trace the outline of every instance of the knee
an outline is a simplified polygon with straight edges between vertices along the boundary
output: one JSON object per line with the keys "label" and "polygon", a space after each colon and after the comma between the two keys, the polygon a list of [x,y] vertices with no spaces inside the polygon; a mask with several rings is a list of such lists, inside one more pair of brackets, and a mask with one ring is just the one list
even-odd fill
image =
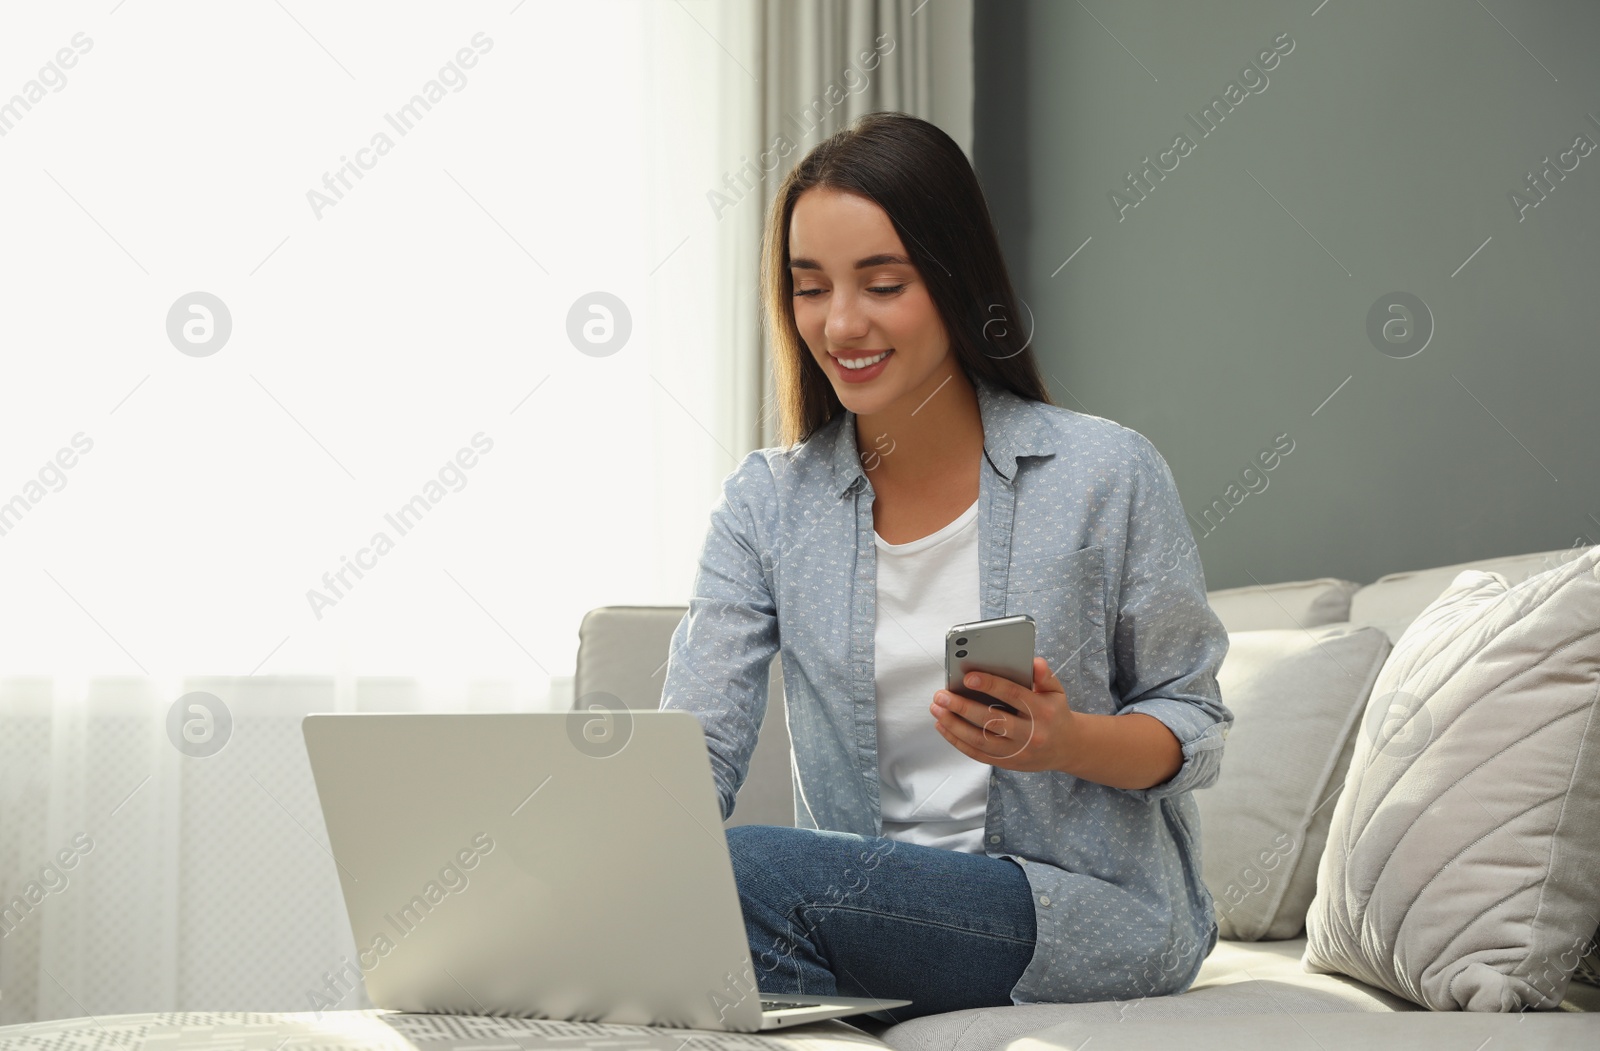
{"label": "knee", "polygon": [[736,866],[741,858],[748,857],[762,852],[767,838],[764,833],[767,826],[753,825],[741,825],[725,829],[724,832],[729,852]]}
{"label": "knee", "polygon": [[765,842],[773,838],[772,833],[781,831],[782,827],[756,824],[745,824],[727,828],[723,831],[731,847],[736,844],[743,846],[750,844]]}
{"label": "knee", "polygon": [[805,830],[784,826],[758,825],[740,825],[725,830],[730,857],[737,872],[743,866],[756,866],[762,868],[782,867],[790,859],[801,857],[806,853],[803,842]]}
{"label": "knee", "polygon": [[726,829],[725,833],[731,864],[740,901],[748,919],[752,914],[761,915],[771,912],[784,913],[796,892],[785,877],[793,871],[791,863],[784,861],[793,848],[784,834],[795,830],[776,826],[744,825]]}
{"label": "knee", "polygon": [[742,897],[757,896],[775,905],[782,903],[794,904],[805,898],[805,889],[821,880],[826,882],[838,879],[836,870],[849,862],[841,858],[841,850],[859,838],[852,835],[791,826],[743,825],[725,829],[725,835],[733,870]]}

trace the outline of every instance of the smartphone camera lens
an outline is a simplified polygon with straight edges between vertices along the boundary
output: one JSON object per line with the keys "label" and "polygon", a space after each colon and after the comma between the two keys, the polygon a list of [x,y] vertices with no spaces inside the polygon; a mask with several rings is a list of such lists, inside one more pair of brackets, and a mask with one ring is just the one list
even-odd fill
{"label": "smartphone camera lens", "polygon": [[968,640],[966,637],[958,637],[956,640],[956,644],[959,646],[963,646],[967,644]]}
{"label": "smartphone camera lens", "polygon": [[967,651],[963,650],[957,650],[955,654],[956,658],[963,658],[967,656]]}

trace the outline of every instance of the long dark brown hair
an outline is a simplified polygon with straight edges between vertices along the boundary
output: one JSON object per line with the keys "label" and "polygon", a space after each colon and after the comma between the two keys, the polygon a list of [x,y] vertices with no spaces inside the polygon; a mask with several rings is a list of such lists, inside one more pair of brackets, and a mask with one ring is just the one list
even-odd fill
{"label": "long dark brown hair", "polygon": [[830,381],[804,344],[794,320],[792,276],[789,267],[789,227],[795,202],[805,190],[820,187],[852,193],[872,201],[884,210],[926,286],[948,334],[951,349],[970,380],[982,376],[1024,398],[1054,404],[1041,377],[1031,346],[1032,317],[1020,312],[983,194],[971,165],[958,144],[936,125],[902,112],[882,111],[864,114],[808,152],[778,186],[765,221],[760,280],[764,312],[773,346],[782,442],[786,446],[806,439],[844,409]]}

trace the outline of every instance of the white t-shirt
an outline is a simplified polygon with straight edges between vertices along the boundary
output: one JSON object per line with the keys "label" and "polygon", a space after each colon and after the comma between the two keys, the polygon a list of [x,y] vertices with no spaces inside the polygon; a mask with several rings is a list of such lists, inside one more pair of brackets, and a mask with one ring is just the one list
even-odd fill
{"label": "white t-shirt", "polygon": [[904,544],[889,544],[874,533],[877,555],[877,613],[875,629],[875,673],[882,827],[884,836],[904,841],[981,854],[990,765],[968,758],[938,734],[929,708],[935,692],[945,686],[943,652],[945,635],[953,624],[979,619],[977,501],[956,519],[935,533]]}

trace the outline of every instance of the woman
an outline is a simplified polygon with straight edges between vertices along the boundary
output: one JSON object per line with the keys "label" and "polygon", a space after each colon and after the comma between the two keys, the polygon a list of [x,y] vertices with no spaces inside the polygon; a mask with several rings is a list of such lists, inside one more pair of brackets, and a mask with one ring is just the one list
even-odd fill
{"label": "woman", "polygon": [[[727,478],[706,539],[688,613],[673,635],[662,705],[694,712],[703,725],[725,819],[744,777],[764,713],[770,660],[780,649],[796,778],[797,828],[738,826],[726,832],[760,991],[912,999],[888,1019],[985,1005],[1122,999],[1184,990],[1217,938],[1211,901],[1200,875],[1198,812],[1189,792],[1215,781],[1230,716],[1215,682],[1228,637],[1207,603],[1202,567],[1168,466],[1148,440],[1120,424],[1053,405],[1041,380],[977,180],[961,149],[937,127],[902,113],[870,113],[811,150],[776,191],[763,247],[763,296],[776,356],[785,446],[751,452]],[[942,640],[951,624],[1026,612],[1037,621],[1032,683],[981,676],[966,683],[1011,705],[1018,714],[945,693]]]}

